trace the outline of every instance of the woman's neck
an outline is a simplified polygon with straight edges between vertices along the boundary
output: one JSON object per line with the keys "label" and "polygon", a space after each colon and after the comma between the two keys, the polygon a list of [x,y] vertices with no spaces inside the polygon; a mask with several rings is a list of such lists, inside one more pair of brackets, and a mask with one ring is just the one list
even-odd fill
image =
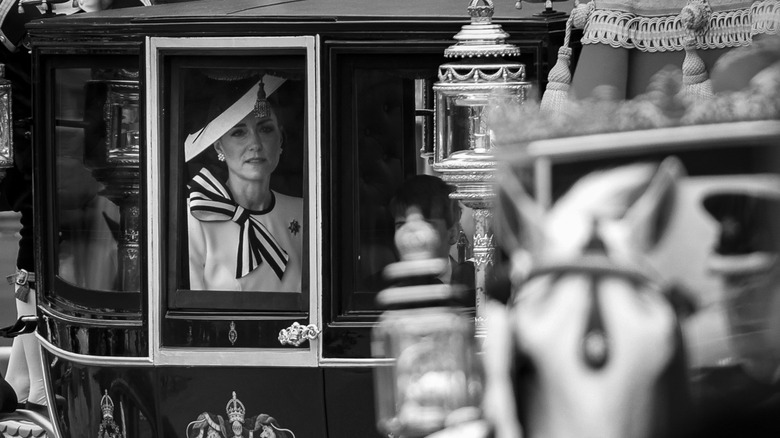
{"label": "woman's neck", "polygon": [[261,211],[269,207],[272,200],[272,195],[270,189],[270,183],[269,179],[264,179],[260,181],[253,180],[251,181],[235,178],[231,176],[228,180],[227,184],[237,204],[249,210]]}

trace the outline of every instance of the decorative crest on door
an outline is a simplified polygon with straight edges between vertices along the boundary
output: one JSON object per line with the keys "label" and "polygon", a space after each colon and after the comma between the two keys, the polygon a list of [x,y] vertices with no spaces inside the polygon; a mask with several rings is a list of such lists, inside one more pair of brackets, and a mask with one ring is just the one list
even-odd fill
{"label": "decorative crest on door", "polygon": [[114,403],[112,399],[108,394],[108,390],[104,390],[104,394],[100,404],[102,414],[102,418],[98,433],[98,438],[124,438],[125,435],[117,424],[114,419]]}
{"label": "decorative crest on door", "polygon": [[263,413],[254,416],[246,417],[246,406],[237,398],[237,394],[233,390],[232,395],[225,408],[227,416],[227,423],[222,415],[209,412],[204,412],[198,415],[197,419],[189,423],[186,428],[186,438],[251,438],[258,437],[295,438],[295,434],[289,429],[281,428],[275,418]]}

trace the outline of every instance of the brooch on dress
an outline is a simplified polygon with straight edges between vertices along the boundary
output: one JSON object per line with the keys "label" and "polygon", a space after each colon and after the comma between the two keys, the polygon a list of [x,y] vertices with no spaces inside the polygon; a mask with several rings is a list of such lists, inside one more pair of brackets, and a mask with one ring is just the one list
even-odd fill
{"label": "brooch on dress", "polygon": [[288,229],[293,235],[297,235],[298,234],[300,230],[300,226],[299,222],[295,219],[293,219],[290,223],[288,227]]}

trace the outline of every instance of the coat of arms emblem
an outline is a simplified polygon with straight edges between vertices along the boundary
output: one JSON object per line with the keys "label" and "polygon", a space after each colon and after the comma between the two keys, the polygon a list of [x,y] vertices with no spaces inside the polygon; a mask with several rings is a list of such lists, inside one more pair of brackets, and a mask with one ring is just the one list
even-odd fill
{"label": "coat of arms emblem", "polygon": [[238,399],[235,390],[226,406],[227,422],[223,416],[209,412],[203,412],[196,419],[187,425],[186,434],[187,438],[295,438],[294,433],[288,429],[281,428],[275,418],[267,414],[260,414],[250,417],[246,417],[246,409],[243,403]]}
{"label": "coat of arms emblem", "polygon": [[98,438],[123,438],[126,436],[114,420],[114,403],[112,399],[108,394],[108,390],[105,390],[104,394],[101,400],[100,407],[101,405],[102,418],[98,433]]}

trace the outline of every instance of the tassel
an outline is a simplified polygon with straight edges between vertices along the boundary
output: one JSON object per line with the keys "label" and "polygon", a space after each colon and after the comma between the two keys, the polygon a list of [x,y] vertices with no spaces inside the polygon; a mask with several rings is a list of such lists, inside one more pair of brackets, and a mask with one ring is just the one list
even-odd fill
{"label": "tassel", "polygon": [[697,52],[694,38],[687,38],[684,44],[685,56],[682,67],[683,73],[683,94],[693,101],[699,101],[712,99],[714,95],[711,81],[703,61]]}
{"label": "tassel", "polygon": [[571,24],[573,28],[580,29],[584,29],[587,24],[588,18],[595,8],[594,2],[592,1],[587,3],[581,4],[576,0],[575,0],[575,4],[570,14],[572,20]]}
{"label": "tassel", "polygon": [[571,60],[572,51],[570,47],[563,46],[559,48],[557,61],[554,67],[550,71],[548,77],[548,83],[545,91],[542,97],[540,109],[544,112],[549,112],[556,113],[562,111],[565,107],[568,100],[568,93],[572,77],[569,69]]}
{"label": "tassel", "polygon": [[563,111],[568,101],[568,93],[571,81],[571,73],[569,68],[571,59],[572,51],[569,46],[572,24],[572,15],[570,15],[566,23],[564,39],[562,46],[558,49],[558,58],[556,63],[548,74],[548,83],[540,103],[540,111],[547,113],[555,113]]}
{"label": "tassel", "polygon": [[264,89],[264,84],[261,78],[259,85],[257,96],[253,111],[256,116],[261,119],[267,118],[271,117],[271,107],[270,103],[267,99],[266,93]]}
{"label": "tassel", "polygon": [[594,8],[594,1],[582,5],[576,0],[574,7],[566,23],[564,40],[563,45],[559,48],[557,61],[548,74],[548,83],[540,103],[540,111],[548,113],[553,113],[560,112],[564,110],[569,99],[569,90],[572,79],[572,75],[570,69],[572,50],[570,47],[570,40],[572,27],[582,28],[586,25],[588,17]]}
{"label": "tassel", "polygon": [[703,61],[696,50],[696,41],[697,35],[702,35],[707,32],[712,13],[708,0],[689,0],[687,5],[680,12],[680,21],[686,29],[686,35],[683,42],[685,56],[682,68],[683,72],[683,94],[689,99],[695,101],[709,100],[714,97],[710,79]]}

